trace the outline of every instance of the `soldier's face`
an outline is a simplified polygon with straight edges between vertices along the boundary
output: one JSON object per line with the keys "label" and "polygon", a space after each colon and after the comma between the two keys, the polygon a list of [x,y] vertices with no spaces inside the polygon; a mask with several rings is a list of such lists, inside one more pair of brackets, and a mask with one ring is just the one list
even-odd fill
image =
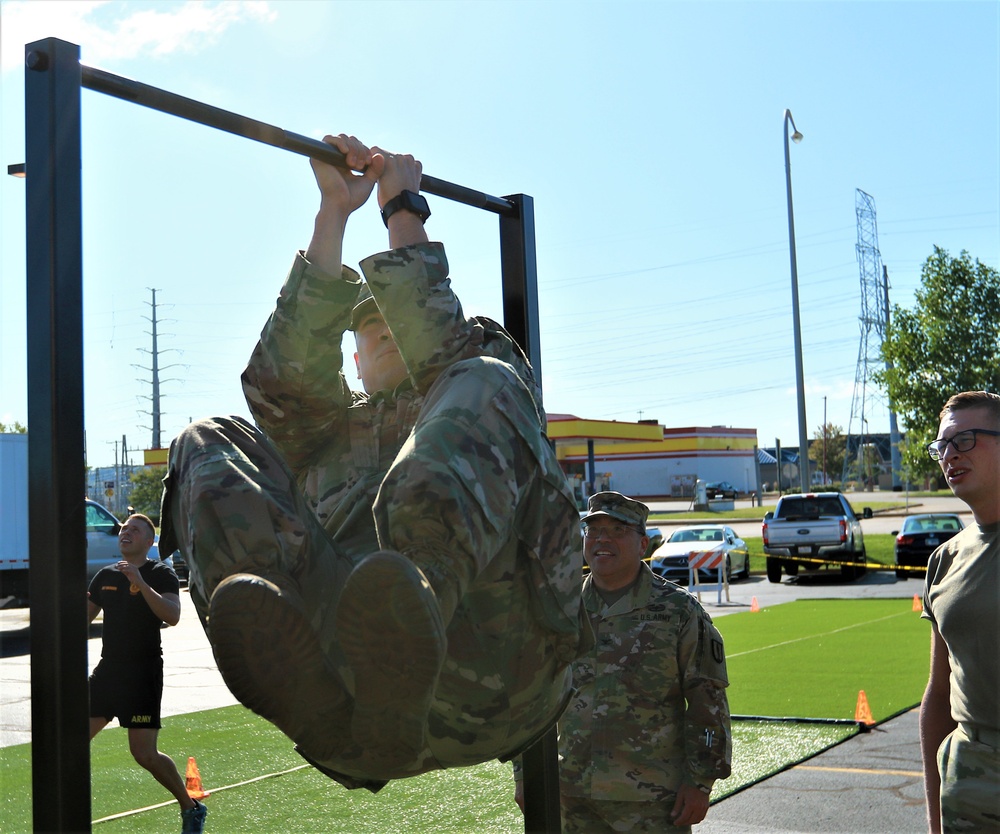
{"label": "soldier's face", "polygon": [[359,377],[369,395],[381,390],[392,390],[407,377],[407,370],[398,349],[382,316],[376,310],[363,315],[355,332],[357,349],[355,356]]}
{"label": "soldier's face", "polygon": [[118,536],[119,548],[122,555],[127,558],[145,556],[151,548],[155,538],[154,532],[139,518],[131,517],[123,523]]}
{"label": "soldier's face", "polygon": [[633,582],[639,571],[642,558],[650,540],[637,530],[612,518],[599,518],[587,521],[588,533],[584,539],[584,555],[598,588],[613,590],[625,587]]}
{"label": "soldier's face", "polygon": [[[975,513],[982,513],[985,519],[979,523],[988,523],[1000,504],[1000,438],[983,434],[976,434],[974,447],[960,453],[952,443],[947,444],[939,463],[943,473],[954,494],[968,504]],[[999,426],[987,407],[976,407],[947,412],[940,423],[938,438],[951,438],[961,432],[973,429],[1000,430]]]}

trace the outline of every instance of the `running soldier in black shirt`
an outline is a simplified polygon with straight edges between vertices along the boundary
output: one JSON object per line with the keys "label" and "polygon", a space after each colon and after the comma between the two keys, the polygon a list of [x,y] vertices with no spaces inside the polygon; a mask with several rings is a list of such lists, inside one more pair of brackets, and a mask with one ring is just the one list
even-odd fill
{"label": "running soldier in black shirt", "polygon": [[155,539],[155,529],[151,520],[143,514],[132,514],[119,531],[119,547],[123,560],[98,572],[89,588],[88,616],[91,623],[103,608],[104,614],[101,659],[90,678],[90,736],[92,740],[115,716],[128,731],[129,748],[137,763],[149,771],[177,800],[181,808],[182,834],[201,834],[208,809],[190,796],[172,758],[157,749],[163,681],[163,666],[160,636],[161,622],[176,626],[180,617],[179,580],[169,564],[147,558]]}

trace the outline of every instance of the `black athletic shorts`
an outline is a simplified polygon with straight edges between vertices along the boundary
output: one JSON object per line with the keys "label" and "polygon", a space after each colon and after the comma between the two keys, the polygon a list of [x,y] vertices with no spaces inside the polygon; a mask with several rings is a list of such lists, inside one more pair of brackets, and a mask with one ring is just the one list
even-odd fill
{"label": "black athletic shorts", "polygon": [[161,729],[161,718],[160,714],[163,684],[163,671],[162,658],[157,657],[153,660],[139,663],[101,660],[89,679],[90,701],[90,717],[117,718],[121,727]]}

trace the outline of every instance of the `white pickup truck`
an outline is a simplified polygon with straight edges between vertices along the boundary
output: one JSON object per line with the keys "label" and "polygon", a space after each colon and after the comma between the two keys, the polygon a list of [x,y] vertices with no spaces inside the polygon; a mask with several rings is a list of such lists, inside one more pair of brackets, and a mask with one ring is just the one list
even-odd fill
{"label": "white pickup truck", "polygon": [[[846,498],[839,492],[782,495],[774,511],[765,514],[762,526],[762,533],[768,580],[773,583],[781,582],[782,571],[793,577],[801,570],[816,570],[828,565],[822,560],[828,560],[838,567],[844,580],[851,581],[865,573],[866,554],[860,521]],[[865,506],[862,518],[872,518],[872,510]]]}

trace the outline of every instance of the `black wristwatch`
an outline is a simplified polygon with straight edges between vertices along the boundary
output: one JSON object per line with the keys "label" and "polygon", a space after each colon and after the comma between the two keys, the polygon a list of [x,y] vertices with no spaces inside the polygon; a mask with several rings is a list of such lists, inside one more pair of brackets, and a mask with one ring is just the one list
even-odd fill
{"label": "black wristwatch", "polygon": [[398,195],[387,202],[381,212],[383,221],[387,229],[389,218],[395,213],[401,210],[410,212],[418,216],[423,224],[431,214],[427,201],[424,197],[409,190],[403,190]]}

